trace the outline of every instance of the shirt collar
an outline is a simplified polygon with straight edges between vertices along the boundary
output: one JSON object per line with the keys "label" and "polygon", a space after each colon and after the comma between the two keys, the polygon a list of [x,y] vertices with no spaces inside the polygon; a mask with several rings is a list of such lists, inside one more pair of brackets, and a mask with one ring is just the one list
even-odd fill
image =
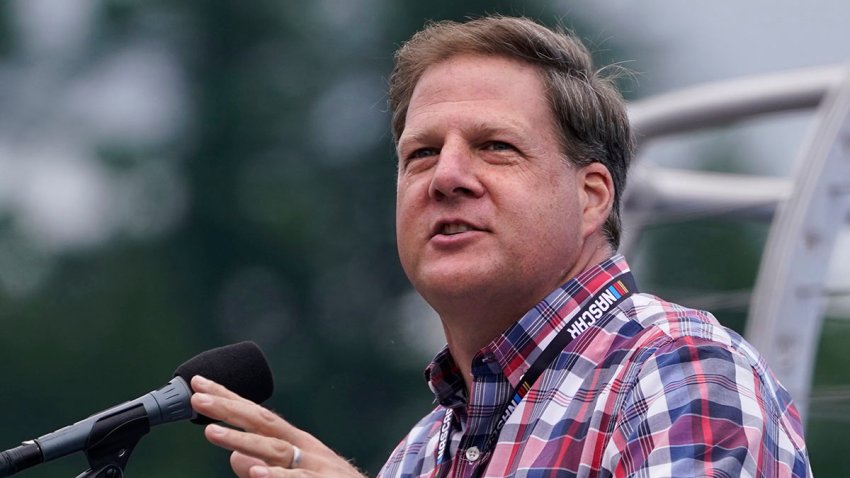
{"label": "shirt collar", "polygon": [[[557,334],[589,298],[593,296],[613,278],[629,271],[629,266],[622,255],[616,255],[586,270],[556,289],[531,309],[505,332],[480,351],[475,360],[495,368],[506,377],[511,386],[516,387],[525,372]],[[444,348],[434,359],[425,371],[425,377],[440,404],[449,408],[465,401],[464,384],[459,370],[447,348]]]}
{"label": "shirt collar", "polygon": [[449,351],[448,346],[445,346],[434,358],[425,371],[425,378],[435,396],[437,402],[444,407],[451,408],[464,404],[466,401],[465,387],[462,375]]}

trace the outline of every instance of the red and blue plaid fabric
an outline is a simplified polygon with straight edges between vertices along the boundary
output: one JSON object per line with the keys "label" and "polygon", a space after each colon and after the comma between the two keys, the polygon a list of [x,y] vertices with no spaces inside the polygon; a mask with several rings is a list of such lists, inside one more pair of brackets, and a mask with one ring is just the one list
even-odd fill
{"label": "red and blue plaid fabric", "polygon": [[[504,477],[511,476],[568,477],[678,477],[701,476],[728,477],[799,477],[811,475],[800,418],[787,393],[752,346],[735,333],[721,326],[709,313],[685,308],[645,293],[635,293],[572,341],[544,372],[509,417],[493,450],[486,450],[488,438],[520,378],[569,319],[606,283],[629,270],[623,256],[616,256],[588,270],[554,291],[475,357],[472,366],[474,381],[470,398],[451,356],[445,348],[426,369],[426,377],[439,405],[416,425],[396,448],[379,475],[383,477],[432,477],[439,473],[454,477]],[[454,418],[449,438],[448,461],[441,469],[436,466],[438,443],[446,406],[453,409]]]}

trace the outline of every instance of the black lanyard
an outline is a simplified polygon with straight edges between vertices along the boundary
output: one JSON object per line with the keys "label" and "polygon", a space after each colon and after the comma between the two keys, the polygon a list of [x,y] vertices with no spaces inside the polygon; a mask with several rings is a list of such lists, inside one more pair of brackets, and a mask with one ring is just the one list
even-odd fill
{"label": "black lanyard", "polygon": [[[482,453],[489,453],[495,446],[501,431],[511,414],[528,392],[533,384],[569,343],[597,322],[608,312],[638,290],[631,272],[625,272],[608,282],[593,296],[585,301],[584,305],[564,326],[523,375],[514,391],[512,399],[504,408],[492,432]],[[444,465],[448,462],[447,457],[448,440],[453,420],[453,409],[447,408],[441,426],[437,452],[437,459],[434,477],[442,476]]]}

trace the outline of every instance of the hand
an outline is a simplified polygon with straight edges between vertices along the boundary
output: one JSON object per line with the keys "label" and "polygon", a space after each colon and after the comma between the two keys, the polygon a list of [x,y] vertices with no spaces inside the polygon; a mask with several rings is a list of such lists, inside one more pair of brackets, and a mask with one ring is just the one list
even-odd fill
{"label": "hand", "polygon": [[293,426],[279,416],[265,408],[240,396],[221,385],[196,375],[191,381],[192,388],[195,392],[191,399],[192,406],[199,413],[211,418],[223,421],[244,431],[213,424],[206,427],[205,436],[212,444],[233,451],[230,461],[232,469],[239,478],[268,478],[312,476],[356,477],[360,478],[364,476],[346,460],[338,455],[310,434]]}

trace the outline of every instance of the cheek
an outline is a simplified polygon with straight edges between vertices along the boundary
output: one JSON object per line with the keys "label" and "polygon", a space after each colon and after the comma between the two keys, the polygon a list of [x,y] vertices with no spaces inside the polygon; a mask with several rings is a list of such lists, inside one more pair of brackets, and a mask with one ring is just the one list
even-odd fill
{"label": "cheek", "polygon": [[398,187],[396,195],[396,222],[398,229],[398,234],[405,231],[400,227],[410,221],[412,205],[410,190],[406,188]]}
{"label": "cheek", "polygon": [[542,203],[532,211],[528,211],[529,221],[534,230],[538,231],[540,240],[544,242],[540,247],[556,255],[562,255],[572,250],[580,240],[581,232],[581,224],[578,199],[576,193],[562,190],[550,190],[547,196],[548,200]]}
{"label": "cheek", "polygon": [[417,209],[411,189],[400,184],[397,190],[396,201],[396,239],[399,255],[404,264],[405,258],[409,255],[413,246],[412,242],[417,229],[416,224],[417,217],[421,217],[421,214],[417,213]]}

